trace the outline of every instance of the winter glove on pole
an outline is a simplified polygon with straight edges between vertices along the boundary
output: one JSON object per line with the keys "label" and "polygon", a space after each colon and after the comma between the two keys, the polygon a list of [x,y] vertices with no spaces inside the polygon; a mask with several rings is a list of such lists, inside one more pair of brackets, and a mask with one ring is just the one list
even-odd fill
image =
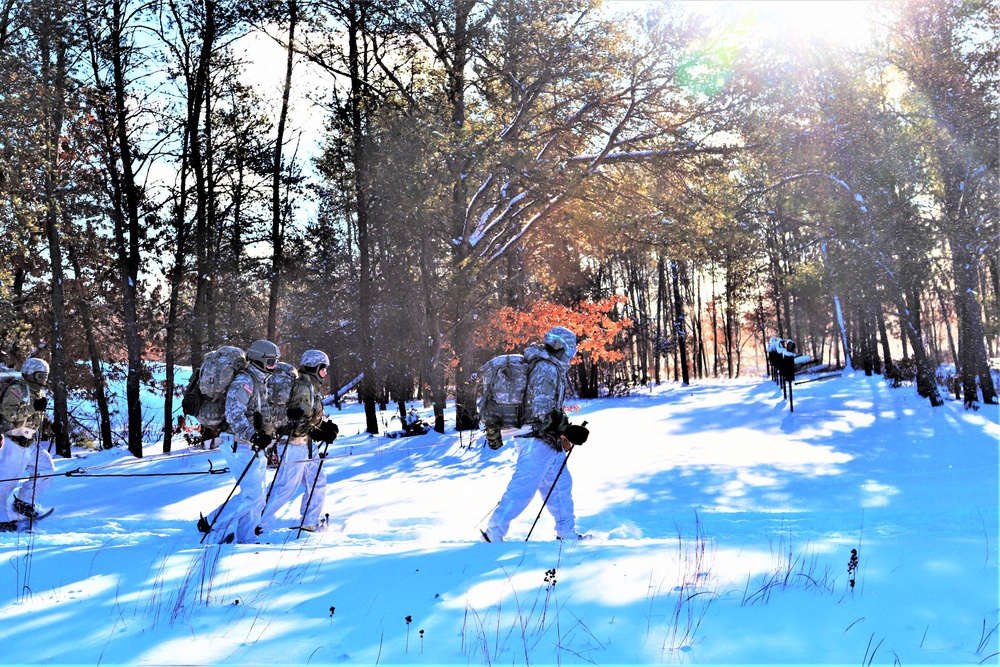
{"label": "winter glove on pole", "polygon": [[571,424],[567,426],[563,434],[566,439],[570,441],[573,445],[583,445],[587,440],[589,435],[589,431],[586,427],[587,421],[580,425],[575,425]]}
{"label": "winter glove on pole", "polygon": [[273,439],[272,435],[262,432],[255,432],[251,437],[250,442],[251,446],[255,453],[266,449]]}
{"label": "winter glove on pole", "polygon": [[47,398],[43,396],[38,398],[34,399],[33,404],[33,409],[37,412],[41,412],[45,410],[47,405]]}
{"label": "winter glove on pole", "polygon": [[325,443],[328,445],[336,439],[339,433],[339,427],[329,419],[322,421],[319,427],[313,428],[310,432],[310,436],[316,441]]}
{"label": "winter glove on pole", "polygon": [[255,432],[250,439],[250,444],[255,454],[264,449],[270,444],[273,439],[271,435],[263,431],[263,418],[260,412],[255,412],[253,416],[253,424]]}

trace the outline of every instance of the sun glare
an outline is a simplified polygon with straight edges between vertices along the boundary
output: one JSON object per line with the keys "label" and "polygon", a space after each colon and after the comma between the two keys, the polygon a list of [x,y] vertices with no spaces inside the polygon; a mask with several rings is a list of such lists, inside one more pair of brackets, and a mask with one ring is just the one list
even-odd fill
{"label": "sun glare", "polygon": [[757,32],[810,38],[840,45],[859,45],[870,38],[872,26],[870,19],[874,2],[870,0],[748,0],[744,1],[700,1],[683,3],[693,12],[746,20],[750,25],[750,29]]}

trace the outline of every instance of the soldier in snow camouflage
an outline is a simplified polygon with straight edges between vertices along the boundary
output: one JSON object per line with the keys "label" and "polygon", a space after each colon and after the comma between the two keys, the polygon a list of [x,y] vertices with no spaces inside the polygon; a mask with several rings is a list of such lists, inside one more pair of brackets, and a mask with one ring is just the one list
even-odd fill
{"label": "soldier in snow camouflage", "polygon": [[286,445],[280,448],[279,454],[282,458],[261,520],[259,533],[264,532],[271,525],[280,509],[294,497],[299,490],[303,491],[300,507],[302,529],[311,532],[320,528],[326,489],[326,477],[319,473],[321,454],[313,443],[318,442],[332,443],[340,429],[325,416],[320,390],[326,377],[330,358],[321,350],[307,350],[303,354],[287,405],[288,426],[291,430]]}
{"label": "soldier in snow camouflage", "polygon": [[563,409],[567,385],[566,375],[577,344],[576,334],[564,327],[555,327],[546,334],[542,343],[530,346],[523,354],[528,361],[538,359],[528,377],[526,407],[528,414],[525,420],[526,427],[530,432],[514,436],[519,450],[514,474],[500,502],[490,517],[483,538],[491,542],[503,541],[512,520],[522,513],[537,491],[544,497],[552,489],[546,507],[555,519],[556,534],[559,539],[576,539],[580,537],[576,531],[571,477],[567,468],[559,474],[565,455],[562,435],[569,424]]}
{"label": "soldier in snow camouflage", "polygon": [[224,435],[219,450],[226,458],[230,471],[239,481],[240,493],[225,505],[223,516],[218,516],[221,506],[207,517],[221,541],[235,541],[239,543],[257,543],[255,530],[260,521],[265,502],[266,470],[266,456],[261,452],[272,442],[274,430],[274,415],[269,401],[270,377],[277,366],[279,351],[275,344],[265,340],[257,340],[247,350],[248,365],[234,377],[226,396],[225,416],[231,432]]}
{"label": "soldier in snow camouflage", "polygon": [[48,384],[49,366],[44,360],[32,358],[25,361],[19,374],[9,378],[0,393],[0,431],[3,435],[0,450],[0,479],[7,480],[0,483],[0,530],[14,530],[18,519],[38,516],[43,513],[38,500],[51,482],[55,467],[47,449],[40,447],[39,429],[43,426],[47,401],[45,390]]}

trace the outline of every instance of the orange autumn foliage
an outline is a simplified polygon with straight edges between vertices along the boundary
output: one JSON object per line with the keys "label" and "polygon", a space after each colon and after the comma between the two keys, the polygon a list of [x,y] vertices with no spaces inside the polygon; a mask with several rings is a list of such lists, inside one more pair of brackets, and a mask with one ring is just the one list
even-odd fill
{"label": "orange autumn foliage", "polygon": [[630,320],[614,320],[611,315],[616,305],[624,301],[624,297],[615,296],[598,302],[585,301],[572,308],[545,301],[538,302],[528,311],[519,311],[506,307],[496,312],[488,323],[479,328],[479,338],[483,347],[493,350],[509,352],[519,351],[529,344],[540,341],[546,332],[554,326],[565,326],[578,335],[578,348],[573,363],[578,363],[586,359],[592,362],[614,362],[624,358],[623,352],[614,348],[615,339],[622,330],[631,324]]}

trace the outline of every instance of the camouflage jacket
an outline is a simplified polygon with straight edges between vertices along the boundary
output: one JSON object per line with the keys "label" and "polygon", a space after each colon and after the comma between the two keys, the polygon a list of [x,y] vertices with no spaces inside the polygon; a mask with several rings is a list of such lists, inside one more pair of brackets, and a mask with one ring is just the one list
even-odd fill
{"label": "camouflage jacket", "polygon": [[557,358],[542,345],[532,345],[525,350],[524,355],[526,361],[539,361],[533,366],[527,381],[525,406],[526,410],[525,424],[532,426],[532,434],[555,446],[556,438],[544,433],[549,414],[554,410],[562,410],[566,396],[567,383],[566,376],[570,364]]}
{"label": "camouflage jacket", "polygon": [[290,435],[290,439],[301,441],[308,436],[311,429],[318,426],[324,420],[324,408],[321,395],[318,390],[323,382],[317,376],[307,373],[301,373],[293,385],[291,396],[288,402],[288,408],[300,407],[304,412],[304,416]]}
{"label": "camouflage jacket", "polygon": [[269,401],[269,389],[268,374],[253,365],[248,365],[235,376],[227,391],[225,411],[225,418],[235,439],[239,442],[249,443],[256,430],[254,424],[254,414],[260,412],[263,432],[274,433],[273,409]]}
{"label": "camouflage jacket", "polygon": [[34,401],[45,396],[44,389],[33,390],[27,382],[19,376],[12,379],[2,391],[0,398],[0,433],[5,433],[15,428],[26,427],[37,430],[41,427],[44,417],[44,412],[37,412],[34,408]]}

